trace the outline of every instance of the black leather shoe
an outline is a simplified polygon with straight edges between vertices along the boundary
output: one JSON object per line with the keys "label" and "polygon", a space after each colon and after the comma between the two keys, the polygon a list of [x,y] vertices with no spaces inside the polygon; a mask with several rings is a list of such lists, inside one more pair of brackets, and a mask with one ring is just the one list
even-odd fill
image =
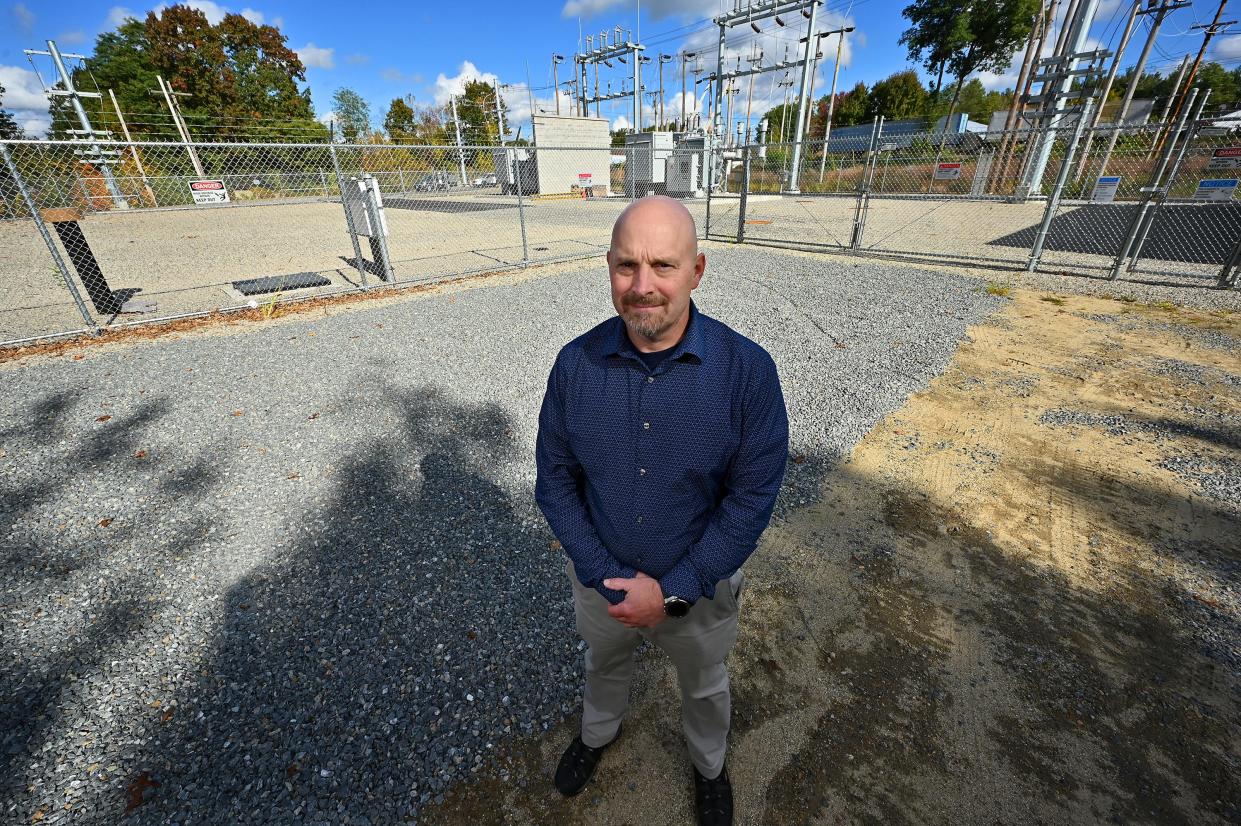
{"label": "black leather shoe", "polygon": [[598,748],[586,746],[579,735],[575,737],[562,756],[556,771],[554,780],[557,790],[566,797],[571,797],[580,793],[592,776],[604,751],[620,737],[620,728],[618,728],[616,736],[608,743]]}
{"label": "black leather shoe", "polygon": [[707,779],[694,767],[694,775],[697,813],[699,826],[730,826],[733,822],[733,799],[731,783],[725,765],[716,779]]}

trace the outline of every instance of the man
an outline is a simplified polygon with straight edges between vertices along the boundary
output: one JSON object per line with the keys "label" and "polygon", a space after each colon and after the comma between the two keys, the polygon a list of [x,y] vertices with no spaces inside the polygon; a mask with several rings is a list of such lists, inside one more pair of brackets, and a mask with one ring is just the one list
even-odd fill
{"label": "man", "polygon": [[537,448],[536,500],[568,555],[577,629],[587,643],[582,731],[567,748],[556,772],[555,785],[565,796],[579,793],[590,778],[605,748],[617,739],[628,704],[634,650],[644,636],[667,653],[676,667],[681,690],[683,728],[694,770],[698,819],[703,825],[732,823],[732,789],[724,763],[731,702],[725,659],[736,639],[743,566],[769,521],[785,469],[788,433],[786,413],[775,365],[763,348],[697,310],[689,296],[702,279],[707,260],[698,250],[693,218],[681,203],[659,195],[633,202],[615,222],[608,259],[613,304],[618,314],[566,345],[556,357],[541,410]]}

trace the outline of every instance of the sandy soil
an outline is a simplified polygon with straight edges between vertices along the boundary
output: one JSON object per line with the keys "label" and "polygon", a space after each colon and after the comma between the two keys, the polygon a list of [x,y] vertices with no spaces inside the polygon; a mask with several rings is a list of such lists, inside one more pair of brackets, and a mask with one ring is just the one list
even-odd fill
{"label": "sandy soil", "polygon": [[[1241,817],[1241,489],[1236,483],[1241,452],[1241,315],[1123,304],[1119,301],[1014,291],[1009,307],[973,330],[946,372],[871,432],[844,463],[823,475],[819,501],[771,527],[751,563],[739,642],[731,657],[735,701],[729,761],[740,823],[1236,823]],[[658,651],[643,652],[626,730],[583,795],[565,802],[550,785],[555,763],[577,726],[576,717],[540,738],[510,743],[479,781],[459,787],[425,817],[427,823],[692,823],[690,764],[681,739],[674,671]]]}

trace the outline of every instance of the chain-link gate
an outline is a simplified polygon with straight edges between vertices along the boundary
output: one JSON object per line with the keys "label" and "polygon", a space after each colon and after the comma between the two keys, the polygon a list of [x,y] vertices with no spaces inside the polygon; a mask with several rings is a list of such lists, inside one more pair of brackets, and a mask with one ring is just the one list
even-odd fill
{"label": "chain-link gate", "polygon": [[705,153],[698,148],[656,154],[650,147],[417,146],[393,145],[15,141],[0,145],[0,272],[6,300],[0,303],[0,341],[11,342],[102,326],[115,326],[250,306],[268,312],[280,302],[393,284],[413,284],[540,263],[604,254],[615,218],[634,197],[662,192],[683,200],[701,227],[705,222]]}

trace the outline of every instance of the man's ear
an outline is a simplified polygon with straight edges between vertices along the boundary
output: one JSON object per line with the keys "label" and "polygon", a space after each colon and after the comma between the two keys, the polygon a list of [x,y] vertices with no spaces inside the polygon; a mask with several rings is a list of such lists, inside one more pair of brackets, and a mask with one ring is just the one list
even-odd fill
{"label": "man's ear", "polygon": [[695,260],[693,288],[697,288],[702,277],[705,271],[706,263],[705,253],[699,252]]}

